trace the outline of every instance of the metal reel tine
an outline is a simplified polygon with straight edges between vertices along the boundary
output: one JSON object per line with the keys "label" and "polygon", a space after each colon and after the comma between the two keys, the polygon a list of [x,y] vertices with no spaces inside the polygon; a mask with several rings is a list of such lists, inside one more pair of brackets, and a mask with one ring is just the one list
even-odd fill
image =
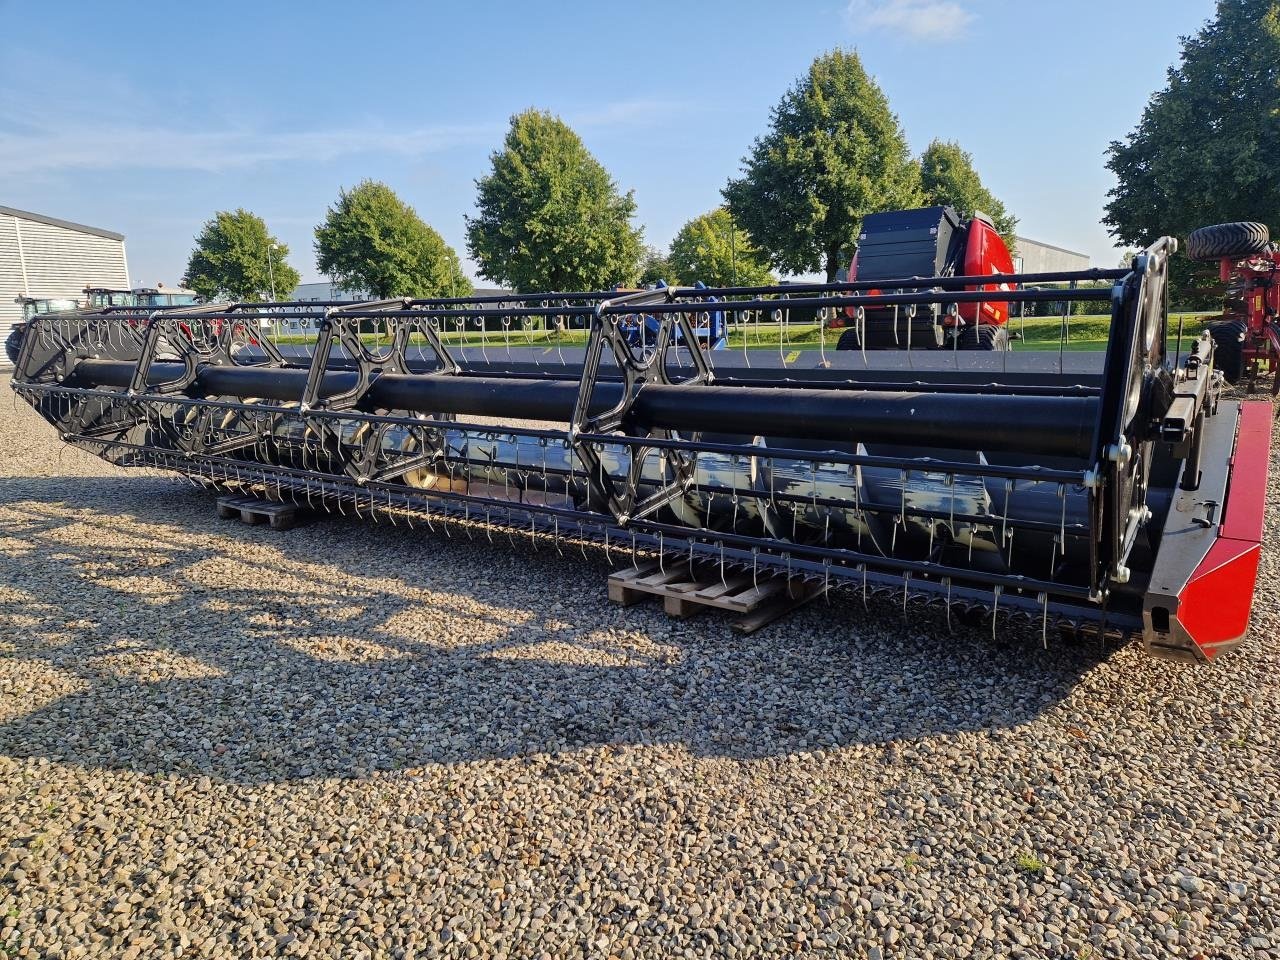
{"label": "metal reel tine", "polygon": [[1038,600],[1042,606],[1042,648],[1048,650],[1047,639],[1048,609],[1048,595],[1045,591],[1038,594]]}

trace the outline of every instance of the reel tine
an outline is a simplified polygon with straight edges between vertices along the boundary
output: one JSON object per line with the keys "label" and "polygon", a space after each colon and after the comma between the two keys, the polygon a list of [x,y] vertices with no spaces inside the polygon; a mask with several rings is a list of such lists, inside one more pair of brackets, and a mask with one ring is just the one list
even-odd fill
{"label": "reel tine", "polygon": [[1045,592],[1040,592],[1037,597],[1042,606],[1042,648],[1048,650],[1047,637],[1048,611],[1048,594]]}

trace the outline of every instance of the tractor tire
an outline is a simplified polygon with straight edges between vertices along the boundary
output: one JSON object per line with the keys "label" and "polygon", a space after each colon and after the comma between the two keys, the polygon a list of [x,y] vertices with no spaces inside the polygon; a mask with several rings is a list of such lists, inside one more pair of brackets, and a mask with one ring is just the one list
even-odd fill
{"label": "tractor tire", "polygon": [[1247,326],[1244,320],[1227,320],[1212,325],[1208,330],[1214,342],[1214,351],[1213,360],[1215,368],[1223,373],[1224,377],[1229,384],[1235,385],[1242,378],[1244,365],[1243,352]]}
{"label": "tractor tire", "polygon": [[861,344],[856,327],[852,326],[844,330],[837,342],[836,349],[844,351],[855,351],[861,349]]}
{"label": "tractor tire", "polygon": [[1270,243],[1268,227],[1264,224],[1255,222],[1235,222],[1202,227],[1190,233],[1187,243],[1187,254],[1190,259],[1198,261],[1212,261],[1225,258],[1237,259],[1266,252]]}
{"label": "tractor tire", "polygon": [[19,354],[21,350],[24,333],[24,325],[18,324],[12,328],[6,338],[5,345],[5,351],[10,363],[16,365]]}
{"label": "tractor tire", "polygon": [[956,349],[964,351],[1000,351],[1008,349],[1008,342],[1007,333],[1003,327],[986,324],[981,324],[974,330],[968,329],[961,331],[956,340]]}

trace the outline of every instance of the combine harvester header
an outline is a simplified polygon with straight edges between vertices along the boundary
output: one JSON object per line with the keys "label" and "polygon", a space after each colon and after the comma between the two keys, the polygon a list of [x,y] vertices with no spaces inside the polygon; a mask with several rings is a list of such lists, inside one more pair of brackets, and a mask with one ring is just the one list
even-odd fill
{"label": "combine harvester header", "polygon": [[[13,385],[68,441],[117,464],[173,470],[213,487],[409,521],[478,523],[692,565],[718,578],[784,579],[789,590],[842,590],[908,607],[933,604],[951,618],[1020,616],[1047,634],[1051,626],[1137,634],[1154,655],[1204,661],[1245,635],[1260,548],[1271,420],[1270,405],[1221,401],[1207,334],[1176,359],[1166,357],[1166,275],[1175,241],[1165,238],[1137,257],[1131,270],[1031,275],[987,274],[804,285],[350,303],[221,304],[153,310],[111,307],[36,317],[22,342]],[[1024,289],[1025,283],[1101,281],[1113,286],[1071,291],[1111,312],[1110,340],[1102,373],[1063,372],[1061,355],[960,353],[954,331],[986,313],[982,305],[1064,299],[1063,290]],[[834,355],[804,366],[770,361],[768,351],[703,350],[713,310],[739,329],[804,311],[865,330],[868,314],[933,331],[954,349]],[[539,330],[586,327],[586,349],[547,346]],[[307,333],[302,346],[272,332],[283,324]]]}

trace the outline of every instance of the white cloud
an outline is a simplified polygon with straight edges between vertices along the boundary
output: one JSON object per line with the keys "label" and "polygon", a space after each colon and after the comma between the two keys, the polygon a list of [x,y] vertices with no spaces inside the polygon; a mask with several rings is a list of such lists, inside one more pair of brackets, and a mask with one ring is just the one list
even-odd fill
{"label": "white cloud", "polygon": [[[98,118],[92,124],[74,108],[59,112],[17,108],[11,103],[0,108],[0,176],[51,172],[69,169],[139,169],[217,172],[278,162],[322,162],[349,155],[372,154],[419,156],[464,146],[498,145],[508,125],[505,117],[468,125],[429,125],[410,130],[391,129],[377,123],[330,128],[281,132],[236,125],[194,129],[162,119],[153,125],[136,121],[136,116],[153,114],[131,109],[129,118]],[[583,131],[650,124],[687,105],[636,99],[564,114],[568,124]]]}
{"label": "white cloud", "polygon": [[945,41],[957,39],[963,36],[975,16],[956,0],[851,0],[847,9],[847,19],[854,30],[878,30],[898,33],[912,39],[926,41]]}

